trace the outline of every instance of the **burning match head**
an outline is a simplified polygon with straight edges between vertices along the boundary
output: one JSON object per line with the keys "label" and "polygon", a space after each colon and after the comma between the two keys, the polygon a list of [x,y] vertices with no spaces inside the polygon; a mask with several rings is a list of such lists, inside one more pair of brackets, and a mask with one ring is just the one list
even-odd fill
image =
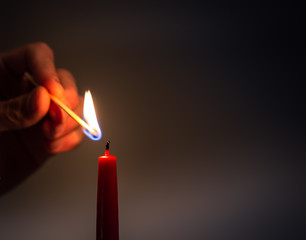
{"label": "burning match head", "polygon": [[[71,117],[83,127],[83,130],[86,135],[91,139],[96,141],[101,139],[102,137],[102,133],[99,124],[97,120],[94,106],[92,98],[90,91],[86,91],[85,96],[83,114],[83,120],[56,97],[50,94],[50,99],[54,102],[64,110]],[[33,85],[38,86],[38,84],[31,75],[27,72],[25,72],[23,78],[28,81],[32,82]]]}
{"label": "burning match head", "polygon": [[89,129],[83,128],[83,132],[91,139],[97,141],[101,139],[102,137],[102,132],[96,129],[94,129],[91,131],[87,130]]}

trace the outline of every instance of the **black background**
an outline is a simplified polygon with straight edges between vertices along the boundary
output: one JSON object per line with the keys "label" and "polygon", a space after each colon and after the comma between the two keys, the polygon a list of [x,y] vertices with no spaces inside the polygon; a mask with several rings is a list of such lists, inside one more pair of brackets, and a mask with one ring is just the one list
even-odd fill
{"label": "black background", "polygon": [[72,1],[2,1],[0,11],[0,50],[4,51],[33,41],[44,41],[53,48],[57,67],[67,68],[74,74],[81,94],[89,88],[92,92],[104,136],[102,141],[96,142],[86,139],[78,149],[52,158],[44,167],[16,189],[0,199],[0,239],[95,239],[95,217],[97,166],[97,157],[104,153],[104,143],[109,138],[112,142],[111,151],[118,159],[120,234],[121,239],[305,239],[305,86],[305,25],[304,6],[288,2],[269,3],[256,1],[240,4],[232,2],[172,3],[168,2],[120,3],[101,1],[76,2]]}

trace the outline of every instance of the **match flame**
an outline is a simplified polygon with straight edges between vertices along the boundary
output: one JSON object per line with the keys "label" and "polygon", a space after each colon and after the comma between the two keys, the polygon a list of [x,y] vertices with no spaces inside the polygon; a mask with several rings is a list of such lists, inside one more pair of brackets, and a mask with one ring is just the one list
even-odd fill
{"label": "match flame", "polygon": [[84,102],[83,111],[83,115],[84,121],[95,131],[90,131],[84,128],[83,129],[84,132],[90,139],[98,141],[99,140],[102,138],[102,132],[98,123],[96,115],[93,101],[92,96],[89,90],[85,92]]}

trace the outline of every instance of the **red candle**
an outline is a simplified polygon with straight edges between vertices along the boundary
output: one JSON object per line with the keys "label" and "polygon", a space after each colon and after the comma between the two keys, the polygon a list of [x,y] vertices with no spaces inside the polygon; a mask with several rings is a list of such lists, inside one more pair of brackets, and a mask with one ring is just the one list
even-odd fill
{"label": "red candle", "polygon": [[118,203],[117,180],[117,174],[116,157],[109,154],[109,140],[106,146],[106,150],[104,155],[99,157],[98,161],[98,179],[97,202],[96,240],[119,240],[118,210]]}

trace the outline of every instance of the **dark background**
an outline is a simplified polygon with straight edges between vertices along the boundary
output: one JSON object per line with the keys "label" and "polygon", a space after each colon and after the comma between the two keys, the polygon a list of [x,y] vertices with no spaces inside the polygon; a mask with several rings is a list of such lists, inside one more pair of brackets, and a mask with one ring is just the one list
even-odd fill
{"label": "dark background", "polygon": [[81,95],[89,88],[92,92],[104,136],[102,141],[96,142],[87,139],[74,151],[53,157],[42,168],[16,189],[0,198],[0,239],[11,240],[55,239],[72,240],[95,239],[95,225],[97,170],[97,158],[104,153],[104,144],[109,138],[112,142],[111,153],[117,156],[118,169],[120,230],[120,239],[305,239],[305,203],[305,89],[303,85],[305,74],[304,6],[291,3],[274,3],[248,2],[244,4],[218,2],[197,4],[192,2],[178,3],[118,3],[103,1],[87,1],[83,3],[72,1],[1,1],[0,16],[0,52],[34,41],[43,41],[49,44],[55,52],[56,66],[69,69],[74,75]]}

